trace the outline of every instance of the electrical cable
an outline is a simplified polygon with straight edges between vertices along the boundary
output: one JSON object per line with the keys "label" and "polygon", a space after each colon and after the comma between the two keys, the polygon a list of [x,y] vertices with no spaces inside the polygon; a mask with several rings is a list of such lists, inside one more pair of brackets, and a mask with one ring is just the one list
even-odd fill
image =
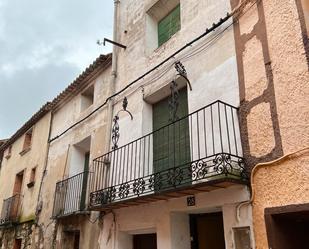
{"label": "electrical cable", "polygon": [[[151,69],[133,81],[117,92],[108,97],[105,101],[82,119],[70,126],[62,132],[51,139],[49,140],[49,144],[50,143],[56,140],[81,123],[86,120],[90,117],[95,113],[104,107],[110,100],[124,92],[128,89],[133,85],[141,80],[142,80],[151,73],[159,68],[163,65],[165,64],[187,48],[192,46],[195,43],[214,31],[219,27],[225,23],[231,18],[233,17],[235,13],[241,9],[241,7],[245,6],[250,0],[249,0],[242,3],[236,8],[232,11],[232,14],[228,13],[227,14],[224,18],[220,18],[220,19],[217,23],[213,23],[212,27],[208,28],[207,28],[205,32],[188,43],[179,49],[160,63],[155,66]],[[254,4],[260,0],[258,0],[253,3],[254,6]]]}
{"label": "electrical cable", "polygon": [[[238,21],[234,19],[234,21],[222,30],[208,41],[182,57],[176,59],[179,61],[185,62],[204,51],[210,47],[217,41],[221,38],[220,36],[226,32],[229,29]],[[148,81],[127,94],[126,95],[126,96],[130,96],[130,95],[135,92],[140,88],[144,89],[143,88],[162,78],[162,76],[174,66],[174,63],[172,63],[164,69],[159,72],[161,73]],[[240,17],[252,8],[256,2],[254,2],[244,13],[239,16]]]}
{"label": "electrical cable", "polygon": [[213,31],[224,23],[232,17],[229,13],[225,17],[220,19],[218,23],[214,23],[213,25],[210,29],[206,29],[206,32],[196,38],[175,52],[170,56],[142,75],[117,92],[106,99],[105,102],[96,108],[91,112],[83,118],[66,129],[58,135],[53,138],[49,140],[49,144],[62,136],[70,130],[72,129],[81,123],[86,120],[103,107],[113,98],[127,90],[129,88],[137,82],[141,80],[152,72],[159,68],[171,59],[184,50]]}

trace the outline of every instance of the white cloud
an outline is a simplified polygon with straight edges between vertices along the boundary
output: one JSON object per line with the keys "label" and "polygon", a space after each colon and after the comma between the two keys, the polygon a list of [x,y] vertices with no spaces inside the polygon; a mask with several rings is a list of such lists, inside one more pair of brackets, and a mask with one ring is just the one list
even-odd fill
{"label": "white cloud", "polygon": [[[112,31],[112,25],[113,1],[91,0],[87,1],[81,0],[39,0],[29,0],[25,1],[15,0],[0,0],[0,75],[0,106],[6,105],[5,109],[0,108],[0,138],[9,136],[46,101],[54,96],[67,85],[100,54],[111,52],[111,47],[101,47],[96,44],[96,39],[104,37],[111,37]],[[33,96],[26,98],[22,89],[32,89]]]}

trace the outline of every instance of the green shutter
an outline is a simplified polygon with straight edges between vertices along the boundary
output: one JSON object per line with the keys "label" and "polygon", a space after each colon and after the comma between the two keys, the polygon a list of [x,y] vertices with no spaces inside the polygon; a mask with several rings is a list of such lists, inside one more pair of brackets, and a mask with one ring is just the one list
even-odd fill
{"label": "green shutter", "polygon": [[87,189],[88,180],[89,162],[90,156],[90,152],[86,152],[85,154],[84,161],[84,173],[82,176],[82,182],[81,197],[80,202],[80,209],[81,211],[85,209]]}
{"label": "green shutter", "polygon": [[173,10],[165,17],[158,23],[158,43],[160,47],[163,43],[164,43],[171,38],[171,36],[175,34],[176,32],[180,30],[181,26],[180,15],[180,5],[179,5]]}
{"label": "green shutter", "polygon": [[[157,173],[173,167],[178,167],[182,165],[186,164],[190,162],[190,147],[189,126],[189,122],[187,118],[185,118],[154,133],[153,136],[153,162],[154,172]],[[167,98],[153,105],[153,128],[155,131],[164,126],[169,125],[169,116],[170,118],[168,103],[169,98]],[[188,115],[187,89],[185,88],[179,91],[179,104],[177,112],[178,117],[181,118]],[[165,186],[168,183],[164,183]]]}

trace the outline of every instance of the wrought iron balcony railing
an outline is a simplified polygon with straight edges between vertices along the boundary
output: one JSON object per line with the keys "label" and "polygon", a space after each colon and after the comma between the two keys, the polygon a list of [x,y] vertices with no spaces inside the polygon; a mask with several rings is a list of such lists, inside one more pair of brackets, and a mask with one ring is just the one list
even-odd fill
{"label": "wrought iron balcony railing", "polygon": [[53,218],[57,218],[74,214],[86,210],[86,203],[88,186],[88,182],[89,172],[84,172],[79,174],[78,174],[62,181],[57,182],[55,191],[53,211]]}
{"label": "wrought iron balcony railing", "polygon": [[20,194],[16,194],[16,195],[4,200],[2,208],[1,216],[0,221],[0,225],[3,225],[10,224],[18,222],[20,208],[22,196]]}
{"label": "wrought iron balcony railing", "polygon": [[133,198],[148,195],[159,194],[179,188],[189,188],[201,184],[222,181],[245,183],[247,179],[242,153],[237,108],[220,101],[217,101],[153,132],[112,151],[94,160],[93,165],[93,174],[90,180],[90,208],[102,207]]}

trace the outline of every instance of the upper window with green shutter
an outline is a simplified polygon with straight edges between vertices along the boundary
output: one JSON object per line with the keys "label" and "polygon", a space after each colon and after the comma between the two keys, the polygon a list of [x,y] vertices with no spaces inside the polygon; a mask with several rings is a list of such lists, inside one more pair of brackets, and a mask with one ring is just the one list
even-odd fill
{"label": "upper window with green shutter", "polygon": [[145,51],[147,55],[151,55],[153,51],[154,51],[164,43],[168,41],[171,37],[181,29],[181,5],[180,0],[155,0],[155,4],[147,8],[145,22],[146,25],[145,30],[145,36],[146,44]]}
{"label": "upper window with green shutter", "polygon": [[170,13],[158,22],[158,45],[160,46],[171,38],[174,34],[180,30],[181,26],[180,9],[180,5],[177,5],[177,7],[173,9]]}

